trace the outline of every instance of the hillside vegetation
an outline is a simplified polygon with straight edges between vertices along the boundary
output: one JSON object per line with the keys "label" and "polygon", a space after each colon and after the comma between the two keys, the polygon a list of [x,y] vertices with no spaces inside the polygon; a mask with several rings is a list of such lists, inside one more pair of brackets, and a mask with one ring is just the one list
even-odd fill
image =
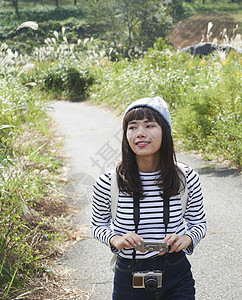
{"label": "hillside vegetation", "polygon": [[[232,37],[236,34],[242,34],[242,11],[232,12],[219,12],[207,12],[193,16],[179,22],[173,27],[171,31],[168,35],[168,38],[175,50],[178,50],[188,46],[194,45],[200,43],[206,36],[207,30],[207,26],[209,22],[213,22],[212,34],[210,38],[211,43],[216,37],[221,44],[223,41],[222,36],[225,30],[228,37]],[[235,27],[237,29],[235,32]]]}
{"label": "hillside vegetation", "polygon": [[[130,102],[142,97],[160,95],[167,101],[172,115],[173,135],[177,147],[202,154],[203,158],[241,169],[241,55],[238,51],[222,52],[218,51],[202,58],[194,57],[187,53],[177,53],[176,49],[183,46],[182,41],[186,40],[189,46],[200,39],[200,32],[205,34],[205,41],[214,37],[210,32],[216,32],[217,25],[216,20],[222,18],[222,13],[212,13],[215,2],[202,6],[197,1],[185,2],[178,15],[175,8],[180,7],[181,1],[173,1],[177,6],[169,6],[169,14],[160,5],[157,19],[153,19],[154,32],[148,40],[151,27],[146,31],[150,18],[154,12],[153,8],[127,32],[127,23],[118,28],[112,18],[103,19],[103,15],[93,18],[100,10],[99,6],[87,9],[82,2],[75,7],[69,4],[58,8],[41,6],[33,7],[21,7],[18,17],[7,7],[1,10],[0,81],[0,192],[1,199],[0,216],[0,297],[4,299],[26,298],[36,299],[36,293],[41,294],[41,278],[50,285],[54,273],[48,261],[63,252],[55,245],[69,237],[69,227],[66,221],[67,210],[61,190],[61,183],[63,160],[59,154],[61,143],[55,136],[51,128],[51,120],[48,114],[48,108],[52,99],[62,99],[70,101],[79,101],[88,100],[95,104],[111,108],[118,114],[122,113]],[[231,35],[229,30],[226,38],[226,31],[218,42],[230,42],[241,48],[241,37],[235,34],[242,32],[239,26]],[[230,14],[238,16],[240,12],[238,3],[226,4],[223,8],[230,7]],[[103,13],[110,9],[115,9],[122,1],[101,2],[108,4]],[[224,21],[229,28],[235,28],[236,23]],[[163,21],[161,36],[156,36]],[[190,17],[182,21],[185,11]],[[95,5],[96,1],[89,0],[85,2]],[[175,22],[177,26],[169,32]],[[191,35],[196,31],[197,39]],[[160,1],[152,1],[159,6]],[[19,27],[20,22],[35,21],[24,23]],[[110,30],[110,24],[116,25]],[[120,28],[120,36],[116,34]],[[142,44],[142,36],[146,38]],[[173,42],[174,48],[167,38]],[[68,299],[69,294],[62,297]]]}

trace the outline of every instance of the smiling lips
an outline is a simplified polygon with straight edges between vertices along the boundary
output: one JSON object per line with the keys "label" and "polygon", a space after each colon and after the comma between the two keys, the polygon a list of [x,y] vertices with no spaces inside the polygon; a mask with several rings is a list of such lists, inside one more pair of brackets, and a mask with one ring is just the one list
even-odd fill
{"label": "smiling lips", "polygon": [[135,144],[139,147],[144,147],[150,144],[150,142],[146,141],[140,141],[136,143]]}

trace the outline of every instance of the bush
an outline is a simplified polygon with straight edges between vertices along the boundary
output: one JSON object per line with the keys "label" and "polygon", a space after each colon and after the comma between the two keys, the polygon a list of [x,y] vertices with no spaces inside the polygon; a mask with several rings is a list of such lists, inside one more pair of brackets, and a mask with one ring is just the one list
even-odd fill
{"label": "bush", "polygon": [[50,68],[45,72],[44,72],[42,76],[43,80],[42,79],[44,89],[50,91],[56,95],[61,94],[65,98],[75,101],[84,99],[87,97],[88,91],[89,86],[93,84],[94,79],[90,74],[89,70],[85,69],[77,70],[75,67],[69,66],[58,65],[57,67]]}

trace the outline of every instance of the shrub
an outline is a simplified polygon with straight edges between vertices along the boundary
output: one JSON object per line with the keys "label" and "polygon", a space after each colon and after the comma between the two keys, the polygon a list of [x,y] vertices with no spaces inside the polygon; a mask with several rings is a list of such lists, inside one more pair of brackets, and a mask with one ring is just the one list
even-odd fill
{"label": "shrub", "polygon": [[56,66],[53,66],[53,68],[49,68],[46,72],[44,72],[42,76],[43,80],[42,79],[44,89],[50,91],[56,95],[61,94],[65,98],[75,101],[85,99],[87,96],[88,87],[93,84],[93,78],[90,74],[89,69],[83,69],[79,70],[71,66],[67,66],[60,65]]}

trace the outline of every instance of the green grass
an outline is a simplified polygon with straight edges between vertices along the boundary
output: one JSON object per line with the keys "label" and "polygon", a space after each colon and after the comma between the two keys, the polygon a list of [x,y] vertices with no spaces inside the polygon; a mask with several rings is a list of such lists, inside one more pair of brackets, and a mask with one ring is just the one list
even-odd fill
{"label": "green grass", "polygon": [[52,150],[52,146],[49,140],[53,134],[48,127],[50,120],[45,110],[47,103],[36,94],[27,89],[20,83],[16,77],[10,75],[0,79],[1,86],[0,95],[0,123],[3,124],[0,128],[0,194],[1,198],[0,219],[0,279],[1,283],[0,296],[7,299],[16,290],[23,288],[26,280],[39,270],[40,259],[44,252],[48,253],[50,246],[44,239],[56,239],[58,236],[54,227],[49,227],[50,219],[46,218],[41,212],[37,212],[36,208],[45,197],[56,182],[55,177],[56,172],[61,162],[56,156],[56,152]]}
{"label": "green grass", "polygon": [[203,59],[193,58],[186,54],[178,54],[168,51],[161,52],[154,50],[150,50],[144,59],[130,63],[124,61],[111,65],[100,73],[100,84],[93,87],[91,98],[94,103],[113,107],[121,114],[129,103],[137,99],[148,96],[162,95],[168,103],[172,113],[174,138],[183,141],[183,147],[188,150],[195,150],[200,153],[207,159],[229,160],[231,165],[241,166],[241,147],[240,143],[241,137],[241,98],[240,85],[241,73],[237,70],[241,69],[240,56],[236,53],[232,53],[225,61],[215,55]]}
{"label": "green grass", "polygon": [[235,12],[235,13],[239,10],[241,10],[241,0],[239,4],[239,1],[233,3],[227,0],[220,0],[216,1],[210,0],[206,0],[204,4],[203,4],[201,0],[195,0],[197,1],[192,1],[192,3],[183,2],[183,6],[190,9],[193,14],[197,14],[203,12],[211,12],[211,13],[220,11],[221,12]]}

